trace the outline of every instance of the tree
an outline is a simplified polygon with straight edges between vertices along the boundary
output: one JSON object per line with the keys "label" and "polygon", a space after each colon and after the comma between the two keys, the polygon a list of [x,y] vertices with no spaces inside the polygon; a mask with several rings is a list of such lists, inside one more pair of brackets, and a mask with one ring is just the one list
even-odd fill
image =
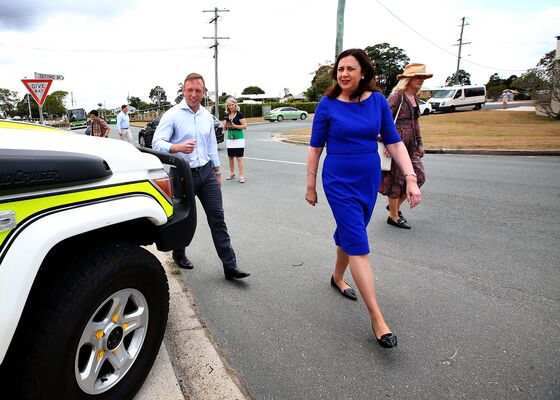
{"label": "tree", "polygon": [[409,58],[404,51],[404,50],[397,47],[392,47],[386,42],[372,46],[369,46],[364,49],[366,53],[373,63],[374,71],[378,86],[382,89],[385,95],[388,95],[396,85],[398,81],[396,77],[403,72],[404,68],[409,62]]}
{"label": "tree", "polygon": [[458,77],[458,81],[457,81],[459,85],[470,85],[471,83],[470,78],[470,74],[465,71],[461,69],[459,69],[458,73],[455,73],[450,76],[447,77],[446,82],[446,86],[450,86],[454,85],[456,81],[455,78],[457,74]]}
{"label": "tree", "polygon": [[46,96],[45,102],[43,106],[43,111],[49,115],[60,117],[64,116],[67,110],[65,106],[65,99],[69,92],[63,91],[56,91]]}
{"label": "tree", "polygon": [[234,97],[230,95],[225,92],[221,92],[223,93],[219,96],[219,101],[220,103],[224,103],[229,97]]}
{"label": "tree", "polygon": [[242,92],[242,95],[255,94],[265,94],[265,93],[260,87],[256,86],[248,86],[250,87],[246,87]]}
{"label": "tree", "polygon": [[0,88],[0,114],[4,114],[4,116],[15,116],[17,111],[18,97],[18,93],[4,88]]}
{"label": "tree", "polygon": [[139,97],[131,96],[129,99],[129,104],[130,106],[135,108],[136,109],[141,109],[141,105],[142,101]]}
{"label": "tree", "polygon": [[[554,50],[545,54],[537,64],[535,68],[529,70],[514,81],[514,85],[527,91],[535,102],[538,108],[548,115],[560,120],[560,112],[558,104],[560,103],[560,60],[554,59],[555,55]],[[554,102],[557,106],[552,106]]]}
{"label": "tree", "polygon": [[324,94],[326,90],[333,82],[332,77],[332,72],[333,64],[326,64],[324,65],[320,65],[316,71],[311,83],[311,87],[308,88],[305,93],[305,97],[310,101],[318,101]]}
{"label": "tree", "polygon": [[151,101],[154,105],[159,106],[165,104],[167,101],[167,97],[165,91],[162,87],[158,86],[156,86],[150,90],[149,97]]}
{"label": "tree", "polygon": [[17,115],[23,118],[29,118],[29,108],[31,108],[31,118],[39,118],[39,109],[37,103],[32,99],[30,94],[26,93],[21,101],[17,102],[16,115]]}

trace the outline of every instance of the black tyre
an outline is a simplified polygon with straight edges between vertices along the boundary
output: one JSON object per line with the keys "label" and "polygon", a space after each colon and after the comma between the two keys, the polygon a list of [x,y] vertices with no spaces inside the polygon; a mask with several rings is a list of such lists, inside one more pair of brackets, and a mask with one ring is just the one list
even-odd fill
{"label": "black tyre", "polygon": [[482,108],[481,104],[476,104],[473,109],[474,110],[480,110]]}
{"label": "black tyre", "polygon": [[146,141],[144,135],[139,135],[139,145],[142,147],[146,147]]}
{"label": "black tyre", "polygon": [[300,115],[300,119],[303,120],[305,120],[307,118],[307,114],[303,113]]}
{"label": "black tyre", "polygon": [[451,106],[450,108],[449,106],[449,112],[455,112],[456,110],[455,106]]}
{"label": "black tyre", "polygon": [[282,122],[284,119],[285,118],[281,115],[279,115],[278,114],[277,119],[278,122]]}
{"label": "black tyre", "polygon": [[157,355],[167,323],[169,300],[167,280],[161,264],[150,252],[135,245],[121,244],[90,245],[95,248],[73,257],[61,257],[49,260],[57,265],[49,270],[60,274],[40,296],[40,306],[32,312],[33,316],[26,321],[21,332],[28,332],[21,350],[23,355],[20,372],[22,379],[20,398],[39,399],[131,399],[140,388],[147,376]]}
{"label": "black tyre", "polygon": [[423,113],[423,115],[429,115],[430,113],[429,109],[427,108],[426,108]]}

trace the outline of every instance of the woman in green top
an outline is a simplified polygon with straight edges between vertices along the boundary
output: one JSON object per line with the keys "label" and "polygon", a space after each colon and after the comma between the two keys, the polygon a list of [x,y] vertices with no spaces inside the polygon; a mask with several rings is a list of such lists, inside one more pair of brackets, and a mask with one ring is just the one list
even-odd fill
{"label": "woman in green top", "polygon": [[237,159],[240,180],[240,183],[245,183],[244,172],[244,154],[245,140],[244,131],[247,127],[244,115],[242,114],[235,98],[229,97],[226,101],[226,113],[224,126],[226,130],[226,138],[230,175],[226,180],[230,180],[235,177],[234,164],[234,159]]}

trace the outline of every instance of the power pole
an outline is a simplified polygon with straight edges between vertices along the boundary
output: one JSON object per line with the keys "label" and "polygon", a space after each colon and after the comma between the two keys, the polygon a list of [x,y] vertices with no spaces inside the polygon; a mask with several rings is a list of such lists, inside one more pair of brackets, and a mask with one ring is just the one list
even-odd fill
{"label": "power pole", "polygon": [[[471,44],[471,42],[469,42],[463,43],[462,38],[463,40],[463,34],[465,23],[465,17],[461,18],[462,21],[460,37],[458,40],[459,43],[454,45],[455,46],[459,46],[458,54],[457,69],[456,68],[455,82],[456,86],[459,82],[458,81],[459,77],[458,76],[461,57],[461,50],[463,45]],[[465,25],[469,25],[468,23]]]}
{"label": "power pole", "polygon": [[218,46],[219,44],[218,39],[229,39],[229,37],[218,37],[218,24],[219,12],[230,12],[226,9],[219,10],[216,6],[213,10],[203,10],[203,12],[214,12],[214,17],[208,23],[215,23],[214,32],[215,30],[214,37],[203,37],[203,39],[214,39],[214,44],[208,48],[214,48],[215,70],[215,101],[214,114],[219,120],[219,103],[218,80]]}
{"label": "power pole", "polygon": [[337,19],[336,43],[335,48],[335,61],[338,56],[343,50],[344,22],[345,0],[338,0]]}

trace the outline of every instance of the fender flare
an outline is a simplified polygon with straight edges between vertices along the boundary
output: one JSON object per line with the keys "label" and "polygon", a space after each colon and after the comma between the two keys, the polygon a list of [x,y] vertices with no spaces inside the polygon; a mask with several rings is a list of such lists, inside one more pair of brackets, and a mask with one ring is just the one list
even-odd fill
{"label": "fender flare", "polygon": [[[0,363],[2,363],[24,308],[38,270],[50,250],[65,239],[101,228],[139,218],[147,218],[156,225],[162,225],[166,223],[168,218],[163,208],[153,197],[139,193],[133,193],[124,197],[85,204],[74,204],[43,215],[26,225],[3,251],[0,267],[0,330]],[[25,264],[28,268],[21,268]]]}

